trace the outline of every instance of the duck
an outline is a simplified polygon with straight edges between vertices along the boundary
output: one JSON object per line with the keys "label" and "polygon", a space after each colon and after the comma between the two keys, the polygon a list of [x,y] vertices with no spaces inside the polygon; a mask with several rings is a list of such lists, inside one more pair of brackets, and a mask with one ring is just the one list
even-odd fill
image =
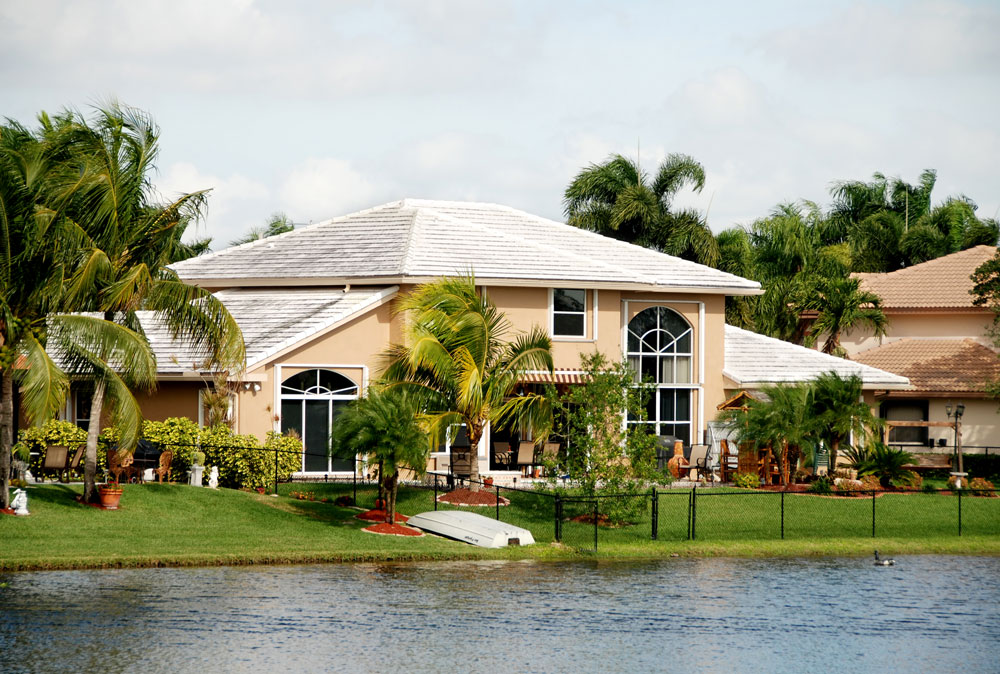
{"label": "duck", "polygon": [[892,566],[895,564],[895,560],[890,558],[888,559],[881,559],[877,550],[874,550],[874,566]]}

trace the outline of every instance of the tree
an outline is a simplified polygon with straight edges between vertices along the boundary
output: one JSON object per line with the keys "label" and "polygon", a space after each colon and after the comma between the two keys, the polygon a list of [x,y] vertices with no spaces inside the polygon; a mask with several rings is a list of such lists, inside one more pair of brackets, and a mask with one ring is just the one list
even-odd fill
{"label": "tree", "polygon": [[[142,335],[137,310],[146,309],[167,326],[173,338],[195,344],[206,349],[206,366],[216,365],[223,369],[239,369],[244,360],[244,345],[238,325],[220,301],[208,291],[182,282],[167,266],[176,256],[180,230],[198,216],[205,202],[206,192],[187,193],[166,204],[157,203],[150,181],[158,151],[159,130],[149,116],[139,110],[114,103],[98,111],[93,123],[79,118],[58,137],[70,161],[84,178],[71,203],[70,214],[86,238],[65,299],[74,310],[101,311],[106,320],[117,322]],[[92,495],[96,470],[96,446],[104,394],[113,393],[112,405],[122,421],[139,422],[138,409],[127,384],[148,382],[137,371],[124,378],[106,365],[88,370],[95,383],[85,461],[85,499]],[[125,448],[134,440],[136,430],[122,434]],[[116,368],[135,361],[112,361]]]}
{"label": "tree", "polygon": [[859,452],[856,460],[852,465],[858,472],[858,476],[873,475],[879,479],[880,486],[885,489],[890,488],[893,482],[909,482],[914,479],[914,473],[904,466],[914,463],[914,457],[909,453],[901,449],[892,449],[880,441],[876,440],[866,447],[863,452]]}
{"label": "tree", "polygon": [[401,389],[381,389],[377,386],[369,389],[368,395],[353,402],[336,418],[332,428],[331,446],[336,454],[345,457],[370,456],[379,464],[379,477],[386,496],[386,523],[394,524],[399,473],[401,469],[409,469],[419,475],[424,473],[431,448],[425,431],[417,418],[421,411],[416,398]]}
{"label": "tree", "polygon": [[871,408],[862,400],[863,383],[858,376],[841,377],[838,373],[832,371],[819,375],[812,384],[812,408],[811,413],[820,437],[829,447],[831,469],[835,468],[839,451],[843,442],[855,434],[862,443],[868,433],[881,427],[883,422],[873,415]]}
{"label": "tree", "polygon": [[254,227],[245,235],[230,242],[230,246],[234,246],[243,244],[284,233],[294,230],[294,224],[288,216],[282,212],[276,212],[271,215],[266,223],[263,227]]}
{"label": "tree", "polygon": [[687,185],[699,193],[704,186],[705,176],[702,165],[687,155],[671,154],[662,162],[652,183],[636,163],[621,155],[613,155],[602,164],[593,164],[578,173],[565,191],[564,204],[569,224],[621,240],[680,256],[714,267],[720,263],[719,249],[715,238],[701,214],[693,210],[672,210],[672,202],[677,193]]}
{"label": "tree", "polygon": [[[553,370],[550,338],[537,325],[528,332],[517,334],[511,342],[504,339],[513,326],[489,299],[476,291],[474,277],[470,277],[444,278],[417,287],[400,301],[399,310],[407,313],[405,344],[391,346],[385,355],[386,363],[383,379],[387,386],[401,388],[420,398],[426,408],[423,417],[433,444],[442,444],[449,428],[464,423],[474,453],[489,423],[499,427],[520,426],[543,437],[551,425],[551,409],[545,397],[534,393],[515,397],[514,390],[528,370]],[[478,463],[473,456],[472,471],[473,489],[477,489]]]}
{"label": "tree", "polygon": [[884,336],[888,325],[888,320],[882,310],[881,298],[874,293],[860,290],[860,279],[849,277],[820,278],[815,294],[806,304],[807,308],[817,311],[818,315],[812,325],[811,339],[815,339],[817,335],[826,335],[822,351],[830,355],[847,356],[840,344],[841,334],[861,326],[869,328],[876,338]]}
{"label": "tree", "polygon": [[815,441],[816,427],[812,417],[811,388],[808,384],[763,386],[761,390],[765,400],[749,399],[746,411],[738,410],[727,410],[719,418],[730,426],[740,443],[750,443],[759,448],[777,448],[783,485],[789,484],[791,452],[793,448],[799,451],[811,446]]}

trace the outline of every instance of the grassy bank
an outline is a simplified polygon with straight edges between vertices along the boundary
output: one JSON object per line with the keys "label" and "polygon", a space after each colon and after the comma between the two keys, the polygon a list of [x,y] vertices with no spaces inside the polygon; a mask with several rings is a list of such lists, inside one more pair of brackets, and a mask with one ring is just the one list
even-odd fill
{"label": "grassy bank", "polygon": [[[714,503],[699,497],[699,509],[704,510],[704,539],[686,541],[685,499],[674,495],[661,509],[660,541],[650,541],[647,514],[638,518],[634,526],[600,530],[599,553],[579,549],[592,545],[593,527],[578,523],[564,523],[563,538],[568,545],[555,543],[551,499],[527,494],[511,494],[516,503],[502,512],[503,519],[531,529],[539,545],[490,551],[431,536],[407,538],[377,536],[360,531],[367,524],[354,518],[357,511],[320,501],[349,491],[349,487],[336,485],[295,485],[290,489],[314,492],[316,501],[290,499],[285,486],[281,498],[228,490],[198,489],[180,485],[126,485],[120,511],[101,511],[75,502],[80,486],[52,484],[29,487],[30,517],[0,516],[0,570],[362,561],[472,559],[648,559],[681,556],[757,556],[868,555],[875,546],[894,555],[928,553],[1000,555],[1000,535],[954,535],[946,517],[951,502],[928,500],[954,497],[914,495],[894,506],[903,515],[923,521],[921,535],[914,536],[899,528],[872,540],[869,524],[842,538],[806,537],[802,531],[787,541],[759,533],[749,525],[762,519],[773,529],[771,509],[761,497],[721,499]],[[432,508],[432,492],[405,488],[400,496],[399,511],[410,514]],[[830,500],[830,510],[811,514],[817,527],[830,526],[831,513],[872,507],[859,501]],[[988,521],[1000,521],[1000,498],[975,503]],[[786,507],[804,509],[806,500],[792,505],[790,495]],[[717,509],[725,506],[732,515],[725,519]],[[358,494],[362,505],[372,494]],[[732,523],[729,528],[719,528],[719,520]]]}

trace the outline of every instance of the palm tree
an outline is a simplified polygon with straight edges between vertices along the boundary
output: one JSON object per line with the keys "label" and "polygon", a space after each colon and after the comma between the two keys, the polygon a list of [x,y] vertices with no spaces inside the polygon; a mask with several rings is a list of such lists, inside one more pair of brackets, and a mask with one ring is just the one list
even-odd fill
{"label": "palm tree", "polygon": [[871,292],[860,290],[860,279],[849,277],[832,277],[820,279],[814,296],[806,306],[817,311],[818,315],[812,325],[812,339],[819,335],[826,334],[822,351],[827,354],[845,356],[844,351],[840,344],[841,333],[863,326],[869,328],[877,338],[884,336],[888,325],[888,320],[881,308],[882,302],[879,296]]}
{"label": "palm tree", "polygon": [[816,423],[820,437],[826,442],[830,450],[830,464],[831,470],[835,469],[841,444],[853,434],[858,436],[859,441],[863,441],[866,434],[881,427],[883,422],[873,415],[871,408],[862,400],[863,383],[858,376],[843,377],[832,371],[816,377],[812,385],[812,414]]}
{"label": "palm tree", "polygon": [[[400,301],[400,310],[408,313],[405,344],[391,346],[387,352],[383,379],[387,386],[403,388],[422,400],[426,410],[423,416],[433,444],[442,444],[448,429],[464,423],[474,453],[489,423],[497,427],[522,426],[542,437],[551,426],[551,407],[545,396],[531,393],[514,397],[515,388],[528,370],[553,370],[550,338],[536,325],[530,332],[517,334],[511,342],[504,339],[513,326],[489,299],[477,293],[472,275],[466,277],[444,278],[418,287]],[[477,488],[478,463],[473,456],[472,473],[473,489]]]}
{"label": "palm tree", "polygon": [[[167,266],[176,256],[179,230],[198,217],[205,202],[205,192],[187,193],[166,204],[156,203],[150,180],[158,150],[158,128],[147,115],[133,108],[113,104],[99,111],[93,124],[81,119],[60,138],[86,180],[73,201],[72,214],[86,236],[85,247],[69,288],[68,301],[77,309],[103,312],[105,319],[117,322],[143,334],[136,311],[149,310],[170,329],[173,338],[187,341],[206,348],[206,366],[216,365],[222,370],[241,368],[245,356],[241,330],[224,306],[208,291],[182,282]],[[96,446],[103,395],[108,392],[131,399],[126,382],[105,367],[91,370],[95,384],[85,460],[85,498],[91,497],[96,469]],[[115,406],[135,404],[116,399]]]}
{"label": "palm tree", "polygon": [[254,227],[245,235],[230,242],[230,246],[235,246],[292,231],[294,228],[294,224],[288,216],[282,212],[276,212],[271,215],[266,224],[262,227]]}
{"label": "palm tree", "polygon": [[353,402],[338,416],[333,425],[331,436],[331,444],[336,453],[344,457],[372,456],[379,465],[380,481],[386,496],[386,523],[395,524],[395,510],[399,473],[401,469],[409,469],[420,475],[425,472],[430,449],[428,437],[418,420],[420,409],[416,399],[401,389],[383,389],[369,388],[368,395]]}
{"label": "palm tree", "polygon": [[652,183],[648,183],[648,176],[635,162],[621,155],[613,155],[602,164],[593,164],[580,172],[565,190],[564,203],[569,224],[621,240],[652,248],[716,267],[720,260],[718,245],[703,217],[694,210],[672,210],[672,202],[678,191],[688,185],[698,193],[704,187],[705,175],[702,165],[687,155],[671,154],[661,164]]}

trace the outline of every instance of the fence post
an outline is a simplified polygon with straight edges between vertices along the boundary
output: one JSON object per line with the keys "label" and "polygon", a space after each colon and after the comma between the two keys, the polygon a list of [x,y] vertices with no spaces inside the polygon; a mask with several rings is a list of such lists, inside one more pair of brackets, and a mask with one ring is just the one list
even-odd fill
{"label": "fence post", "polygon": [[783,490],[780,494],[781,498],[781,539],[784,540],[784,531],[785,527],[784,525],[785,515],[785,493]]}
{"label": "fence post", "polygon": [[872,489],[872,538],[876,538],[876,515],[875,506],[876,491]]}
{"label": "fence post", "polygon": [[275,466],[274,488],[274,492],[276,496],[278,493],[278,471],[279,473],[278,464],[278,448],[276,445],[275,450],[275,461],[274,468]]}
{"label": "fence post", "polygon": [[434,511],[437,511],[438,503],[438,475],[434,473],[434,497],[433,502],[434,500]]}
{"label": "fence post", "polygon": [[356,458],[354,462],[353,487],[353,499],[356,506],[358,504],[357,491],[357,471],[358,461]]}
{"label": "fence post", "polygon": [[958,500],[958,534],[960,538],[962,534],[962,489],[957,490]]}
{"label": "fence post", "polygon": [[496,520],[500,522],[500,489],[499,485],[495,485],[496,497]]}
{"label": "fence post", "polygon": [[696,537],[696,489],[692,487],[691,498],[691,516],[690,539],[695,541]]}
{"label": "fence post", "polygon": [[654,485],[651,489],[651,496],[652,500],[651,509],[652,523],[651,540],[657,540],[658,536],[658,496],[656,487]]}
{"label": "fence post", "polygon": [[594,503],[594,510],[593,514],[594,526],[594,552],[596,553],[598,549],[598,532],[599,500],[595,498]]}
{"label": "fence post", "polygon": [[563,513],[563,502],[561,496],[557,495],[555,498],[555,538],[556,542],[561,542],[562,533],[562,529],[561,525]]}

